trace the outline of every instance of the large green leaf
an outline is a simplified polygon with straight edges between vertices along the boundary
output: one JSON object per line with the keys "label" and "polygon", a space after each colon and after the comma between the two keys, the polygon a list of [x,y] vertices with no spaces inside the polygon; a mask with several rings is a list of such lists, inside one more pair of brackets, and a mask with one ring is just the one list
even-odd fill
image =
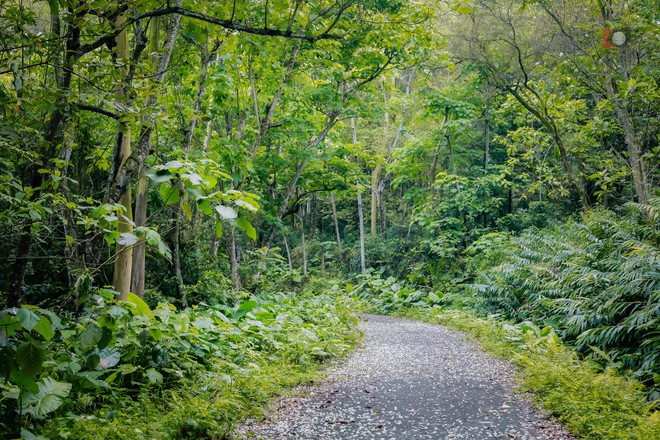
{"label": "large green leaf", "polygon": [[47,341],[51,340],[55,333],[52,328],[51,322],[45,317],[41,316],[38,323],[34,326],[34,330],[38,333]]}
{"label": "large green leaf", "polygon": [[63,398],[67,397],[71,389],[71,384],[67,383],[59,382],[49,377],[45,377],[39,384],[39,392],[36,394],[28,393],[24,396],[22,405],[23,411],[36,417],[42,417],[58,409],[63,402]]}
{"label": "large green leaf", "polygon": [[163,379],[163,375],[153,368],[151,368],[146,371],[146,375],[150,383],[162,383]]}
{"label": "large green leaf", "polygon": [[236,222],[237,226],[245,232],[248,237],[255,241],[257,240],[257,233],[255,228],[244,218],[239,218]]}
{"label": "large green leaf", "polygon": [[18,346],[16,354],[16,358],[21,371],[31,376],[35,376],[43,369],[43,362],[45,359],[45,350],[43,346],[33,341],[26,341]]}
{"label": "large green leaf", "polygon": [[111,368],[115,366],[119,363],[121,356],[119,351],[115,348],[106,347],[98,352],[99,357],[100,359],[96,369],[106,369]]}
{"label": "large green leaf", "polygon": [[170,185],[167,181],[159,186],[159,193],[163,199],[163,200],[167,205],[176,204],[179,200],[179,187]]}
{"label": "large green leaf", "polygon": [[21,428],[21,440],[47,440],[49,439],[45,437],[40,435],[36,435],[33,433],[24,428]]}
{"label": "large green leaf", "polygon": [[148,305],[139,297],[132,292],[128,292],[127,301],[135,305],[135,315],[150,316],[152,315],[152,311]]}
{"label": "large green leaf", "polygon": [[27,330],[32,330],[38,323],[40,319],[39,316],[30,310],[24,308],[20,308],[16,314],[16,318],[23,328]]}

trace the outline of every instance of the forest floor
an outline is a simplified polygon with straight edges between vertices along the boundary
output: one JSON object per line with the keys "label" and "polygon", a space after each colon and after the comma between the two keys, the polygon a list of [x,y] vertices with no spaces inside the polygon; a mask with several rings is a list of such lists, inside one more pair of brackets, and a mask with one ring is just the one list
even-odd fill
{"label": "forest floor", "polygon": [[365,337],[362,345],[344,361],[331,368],[323,385],[303,387],[294,396],[281,399],[265,421],[250,421],[237,428],[235,438],[290,439],[500,439],[573,439],[571,435],[556,422],[536,410],[524,393],[516,392],[515,371],[511,365],[486,354],[466,338],[464,333],[439,326],[398,318],[367,315],[360,325]]}

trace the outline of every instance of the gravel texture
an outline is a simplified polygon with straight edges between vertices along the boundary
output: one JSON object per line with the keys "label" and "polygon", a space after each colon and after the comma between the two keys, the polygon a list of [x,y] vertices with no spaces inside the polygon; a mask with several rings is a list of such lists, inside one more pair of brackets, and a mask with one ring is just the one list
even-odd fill
{"label": "gravel texture", "polygon": [[366,336],[362,346],[329,372],[328,378],[323,385],[306,390],[307,396],[286,398],[280,401],[270,419],[259,423],[253,421],[240,426],[234,434],[237,439],[402,439],[573,439],[568,433],[554,422],[532,410],[528,400],[514,392],[513,369],[509,364],[491,357],[466,340],[465,334],[439,326],[391,317],[367,316],[360,325]]}

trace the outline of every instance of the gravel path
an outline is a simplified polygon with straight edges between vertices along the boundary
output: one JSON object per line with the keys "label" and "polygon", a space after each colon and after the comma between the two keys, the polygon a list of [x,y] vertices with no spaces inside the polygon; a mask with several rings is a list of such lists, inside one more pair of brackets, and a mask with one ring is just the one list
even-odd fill
{"label": "gravel path", "polygon": [[365,333],[364,343],[340,365],[332,369],[326,382],[319,387],[310,389],[307,397],[282,399],[271,420],[260,423],[249,423],[239,427],[235,438],[284,440],[293,439],[393,439],[397,440],[430,439],[572,439],[570,435],[555,423],[534,412],[527,401],[512,391],[514,387],[512,366],[487,355],[465,339],[465,334],[439,326],[390,317],[369,316],[360,326]]}

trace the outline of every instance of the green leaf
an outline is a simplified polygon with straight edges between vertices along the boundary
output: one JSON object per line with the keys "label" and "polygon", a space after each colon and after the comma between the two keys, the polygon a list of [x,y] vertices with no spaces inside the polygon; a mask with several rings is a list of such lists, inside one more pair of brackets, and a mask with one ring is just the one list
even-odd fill
{"label": "green leaf", "polygon": [[128,292],[127,297],[127,302],[131,303],[135,305],[135,310],[134,314],[142,316],[152,316],[152,311],[148,305],[139,297],[132,292]]}
{"label": "green leaf", "polygon": [[159,193],[166,204],[169,205],[177,203],[179,200],[179,191],[178,187],[170,185],[169,183],[164,183],[159,186]]}
{"label": "green leaf", "polygon": [[211,216],[213,213],[213,211],[209,201],[206,199],[202,199],[204,200],[199,201],[198,206],[201,211],[206,215]]}
{"label": "green leaf", "polygon": [[138,239],[137,238],[134,234],[126,232],[120,234],[118,238],[116,239],[116,243],[123,246],[131,246],[137,243]]}
{"label": "green leaf", "polygon": [[120,353],[117,349],[113,348],[105,348],[97,353],[100,359],[96,369],[106,369],[111,368],[115,366],[119,363],[121,357]]}
{"label": "green leaf", "polygon": [[11,309],[6,309],[1,311],[0,312],[0,331],[6,332],[5,335],[7,337],[11,336],[15,331],[21,328],[21,325],[16,318],[12,313]]}
{"label": "green leaf", "polygon": [[181,204],[181,208],[184,213],[186,217],[189,221],[192,219],[192,213],[190,205],[187,201],[185,201]]}
{"label": "green leaf", "polygon": [[239,218],[236,222],[238,227],[244,231],[248,237],[249,237],[254,241],[258,240],[257,239],[257,233],[255,228],[244,218]]}
{"label": "green leaf", "polygon": [[17,385],[21,388],[35,394],[38,393],[39,388],[33,376],[28,375],[24,372],[17,370],[11,371],[11,373],[9,378],[11,382]]}
{"label": "green leaf", "polygon": [[223,234],[223,228],[222,223],[219,219],[218,221],[216,221],[215,229],[215,233],[217,238],[221,238]]}
{"label": "green leaf", "polygon": [[52,328],[51,322],[45,317],[41,316],[38,323],[34,326],[34,330],[38,333],[47,341],[51,340],[55,333]]}
{"label": "green leaf", "polygon": [[36,417],[42,417],[58,409],[63,402],[63,398],[67,397],[71,389],[71,384],[56,381],[49,377],[45,377],[39,384],[39,392],[35,394],[30,393],[25,396],[23,402],[23,409],[26,413],[31,414]]}
{"label": "green leaf", "polygon": [[27,330],[32,330],[38,323],[40,319],[39,316],[30,310],[24,308],[20,308],[16,314],[16,318],[23,328]]}
{"label": "green leaf", "polygon": [[45,359],[45,349],[39,344],[33,341],[26,341],[18,346],[16,356],[18,364],[22,372],[23,372],[34,377],[43,369],[43,362]]}
{"label": "green leaf", "polygon": [[20,432],[21,438],[23,440],[48,440],[48,438],[40,435],[36,435],[24,428],[21,428],[21,434]]}
{"label": "green leaf", "polygon": [[101,328],[91,323],[83,332],[80,337],[80,347],[83,349],[88,349],[97,345],[102,336],[102,332]]}
{"label": "green leaf", "polygon": [[153,368],[151,368],[146,371],[146,375],[150,383],[154,384],[158,383],[162,383],[163,379],[163,375]]}

